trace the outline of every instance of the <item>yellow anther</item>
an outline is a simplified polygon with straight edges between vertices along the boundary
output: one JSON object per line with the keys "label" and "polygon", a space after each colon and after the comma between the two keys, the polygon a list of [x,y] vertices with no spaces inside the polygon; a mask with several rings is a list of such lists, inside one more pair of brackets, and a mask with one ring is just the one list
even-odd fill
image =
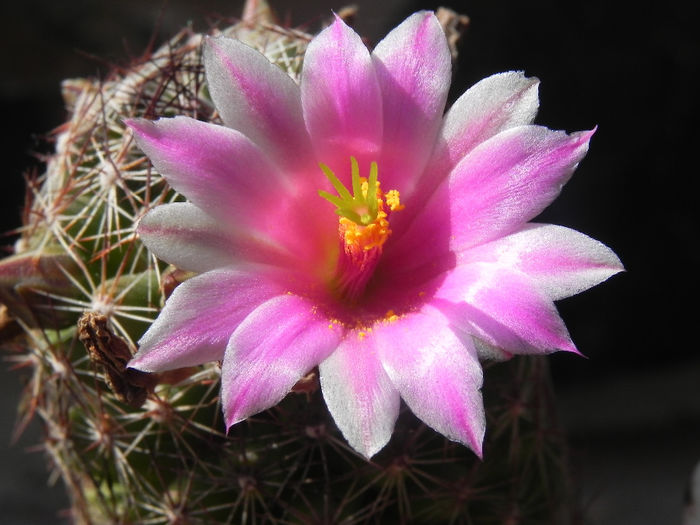
{"label": "yellow anther", "polygon": [[396,313],[392,310],[388,310],[385,315],[385,320],[390,323],[397,321],[399,318],[399,316],[395,314]]}
{"label": "yellow anther", "polygon": [[400,202],[399,193],[397,190],[391,190],[384,195],[387,207],[388,206],[391,211],[399,211],[405,208]]}
{"label": "yellow anther", "polygon": [[339,232],[343,237],[346,250],[369,250],[381,246],[385,243],[391,232],[388,221],[385,219],[386,213],[381,218],[379,215],[375,221],[365,226],[360,225],[342,216],[339,221]]}

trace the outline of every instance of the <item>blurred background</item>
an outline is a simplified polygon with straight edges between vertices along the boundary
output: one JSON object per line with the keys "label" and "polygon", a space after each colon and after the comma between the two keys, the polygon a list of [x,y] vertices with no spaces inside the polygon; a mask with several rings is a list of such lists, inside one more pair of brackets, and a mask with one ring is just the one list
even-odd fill
{"label": "blurred background", "polygon": [[[572,131],[599,126],[588,155],[559,198],[540,219],[578,229],[615,249],[628,271],[583,294],[561,302],[558,306],[579,349],[588,357],[557,355],[550,356],[562,421],[570,438],[572,463],[585,523],[593,525],[651,525],[680,523],[686,482],[695,463],[700,461],[700,357],[695,336],[698,324],[697,288],[699,259],[697,195],[689,187],[698,173],[698,142],[700,42],[696,35],[697,4],[672,1],[650,7],[641,2],[560,2],[555,0],[422,2],[405,0],[357,1],[356,29],[374,43],[412,11],[445,5],[469,16],[472,22],[462,41],[451,101],[477,80],[496,72],[516,69],[541,78],[539,124]],[[1,232],[19,225],[24,192],[23,173],[42,169],[41,158],[53,148],[43,137],[66,119],[59,84],[63,78],[106,75],[114,65],[124,65],[144,51],[152,38],[159,45],[187,23],[203,31],[216,19],[236,17],[241,11],[242,0],[171,1],[114,0],[27,0],[5,4],[1,49],[0,102],[3,118]],[[6,524],[61,523],[61,509],[68,507],[59,481],[51,488],[43,455],[32,449],[41,429],[32,426],[15,444],[10,443],[22,376],[7,371],[8,363],[0,363],[0,515]],[[282,20],[315,33],[332,12],[348,4],[337,1],[273,2]],[[0,237],[0,246],[10,247],[14,238]]]}

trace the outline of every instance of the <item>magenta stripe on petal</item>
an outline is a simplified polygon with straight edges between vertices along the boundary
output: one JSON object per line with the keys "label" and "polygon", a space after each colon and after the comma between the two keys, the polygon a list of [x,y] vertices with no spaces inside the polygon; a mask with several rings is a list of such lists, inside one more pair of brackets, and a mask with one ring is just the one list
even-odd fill
{"label": "magenta stripe on petal", "polygon": [[408,197],[425,166],[432,150],[442,118],[451,79],[451,57],[442,28],[432,12],[423,11],[413,14],[387,35],[376,47],[372,55],[382,95],[384,128],[383,149],[378,171],[384,189],[397,189]]}
{"label": "magenta stripe on petal", "polygon": [[[302,187],[309,195],[299,193],[258,147],[246,137],[237,131],[185,117],[176,117],[153,122],[143,119],[127,121],[139,146],[149,157],[155,167],[177,191],[183,194],[195,205],[217,219],[225,223],[232,233],[237,233],[286,248],[290,252],[304,256],[320,248],[311,245],[319,240],[319,229],[328,224],[310,220],[313,211],[294,200],[315,197],[315,188]],[[311,235],[299,225],[310,224],[317,236]]]}
{"label": "magenta stripe on petal", "polygon": [[237,131],[185,117],[177,117],[170,119],[161,119],[155,122],[142,119],[126,121],[133,130],[136,142],[149,157],[155,167],[175,189],[200,208],[232,223],[252,223],[260,214],[261,204],[275,197],[282,198],[284,189],[283,181],[278,172],[266,159],[266,155],[246,137]]}
{"label": "magenta stripe on petal", "polygon": [[[449,249],[458,253],[477,245],[514,232],[545,209],[558,195],[587,151],[589,141],[595,130],[568,134],[538,126],[522,126],[509,129],[491,138],[470,152],[458,165],[432,196],[425,208],[416,216],[405,234],[401,236],[397,252],[403,254],[413,253],[422,258],[420,247],[430,246],[436,232],[449,232]],[[442,254],[430,253],[431,258]]]}
{"label": "magenta stripe on petal", "polygon": [[520,271],[525,274],[554,301],[574,295],[600,283],[624,269],[623,265],[615,253],[605,245],[579,232],[565,227],[547,224],[528,224],[520,230],[510,235],[465,251],[460,258],[461,263],[478,262],[486,262]]}
{"label": "magenta stripe on petal", "polygon": [[525,77],[523,73],[513,71],[493,75],[480,81],[464,93],[451,107],[445,116],[429,166],[419,184],[419,188],[416,192],[416,199],[426,199],[464,156],[481,143],[501,132],[512,127],[531,124],[535,118],[539,104],[538,97],[539,79]]}
{"label": "magenta stripe on petal", "polygon": [[385,446],[391,436],[400,406],[400,396],[391,383],[378,359],[372,338],[357,332],[350,332],[332,355],[322,362],[319,368],[321,385],[324,398],[331,414],[348,443],[363,456],[370,458]]}
{"label": "magenta stripe on petal", "polygon": [[[301,81],[301,98],[305,121],[319,161],[331,167],[337,173],[350,172],[350,156],[355,156],[361,164],[377,160],[382,136],[382,104],[379,88],[369,52],[359,36],[337,16],[335,21],[310,42],[305,55]],[[319,181],[324,179],[319,169]],[[342,182],[349,184],[349,177]]]}
{"label": "magenta stripe on petal", "polygon": [[[578,353],[563,322],[550,298],[536,288],[536,284],[525,275],[516,271],[493,264],[473,263],[457,267],[446,276],[432,299],[439,308],[448,316],[455,327],[511,354],[541,354],[562,350]],[[441,298],[448,302],[441,303]]]}
{"label": "magenta stripe on petal", "polygon": [[227,347],[222,369],[222,402],[227,428],[244,419],[276,404],[286,396],[298,380],[325,358],[334,350],[342,336],[340,328],[331,326],[325,317],[317,313],[317,308],[306,299],[295,295],[285,294],[271,299],[258,307],[241,323],[232,335]]}
{"label": "magenta stripe on petal", "polygon": [[459,251],[510,232],[536,216],[556,198],[587,151],[589,141],[594,131],[579,132],[569,135],[537,126],[523,126],[509,129],[492,138],[475,149],[460,162],[448,178],[453,250]]}
{"label": "magenta stripe on petal", "polygon": [[484,408],[480,390],[482,385],[482,371],[475,350],[469,339],[461,341],[450,328],[446,319],[440,312],[426,305],[421,311],[375,327],[372,333],[381,361],[392,382],[415,415],[430,426],[450,439],[466,444],[481,458],[485,424]]}
{"label": "magenta stripe on petal", "polygon": [[277,273],[272,270],[244,271],[229,267],[205,273],[188,280],[177,287],[156,320],[139,341],[139,350],[128,366],[145,371],[154,372],[195,365],[222,359],[231,334],[250,312],[269,298],[283,292],[282,285],[275,281]]}
{"label": "magenta stripe on petal", "polygon": [[300,176],[305,175],[305,168],[313,166],[308,137],[306,133],[301,108],[299,87],[282,69],[274,65],[261,53],[237,40],[223,37],[206,39],[204,47],[204,61],[209,89],[217,109],[226,125],[241,132],[257,144],[285,170],[292,170]]}

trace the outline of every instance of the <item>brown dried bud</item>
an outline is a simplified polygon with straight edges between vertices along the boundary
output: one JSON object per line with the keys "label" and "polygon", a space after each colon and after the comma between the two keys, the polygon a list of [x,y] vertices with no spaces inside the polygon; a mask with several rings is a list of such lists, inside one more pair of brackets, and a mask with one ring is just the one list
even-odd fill
{"label": "brown dried bud", "polygon": [[78,322],[78,338],[84,345],[93,363],[102,367],[105,372],[105,381],[120,401],[124,402],[135,408],[142,406],[149,394],[158,382],[158,375],[129,368],[126,367],[132,357],[132,353],[127,342],[109,329],[107,316],[93,312],[85,312]]}

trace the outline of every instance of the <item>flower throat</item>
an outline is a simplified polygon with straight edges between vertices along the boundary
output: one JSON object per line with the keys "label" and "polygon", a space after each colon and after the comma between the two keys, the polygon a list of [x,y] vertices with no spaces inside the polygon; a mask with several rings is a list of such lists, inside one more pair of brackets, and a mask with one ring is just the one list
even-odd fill
{"label": "flower throat", "polygon": [[358,163],[355,157],[351,157],[351,172],[352,194],[326,165],[320,163],[320,167],[339,195],[334,195],[319,189],[319,195],[336,206],[335,212],[340,216],[338,227],[340,248],[335,273],[331,281],[332,290],[342,299],[353,302],[360,298],[378,263],[382,253],[384,244],[391,233],[388,220],[391,213],[402,209],[398,191],[392,190],[386,193],[382,192],[378,178],[378,167],[376,162],[371,163],[369,178],[360,177]]}

